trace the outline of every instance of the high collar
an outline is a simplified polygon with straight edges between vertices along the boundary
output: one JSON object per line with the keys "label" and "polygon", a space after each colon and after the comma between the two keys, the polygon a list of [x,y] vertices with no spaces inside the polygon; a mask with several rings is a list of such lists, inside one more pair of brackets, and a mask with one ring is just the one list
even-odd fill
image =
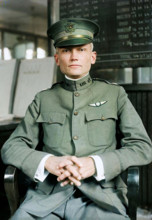
{"label": "high collar", "polygon": [[92,79],[88,73],[86,76],[81,79],[81,77],[79,80],[75,81],[71,79],[72,80],[65,78],[64,77],[64,82],[63,87],[68,90],[72,91],[76,91],[85,89],[89,87],[92,83]]}

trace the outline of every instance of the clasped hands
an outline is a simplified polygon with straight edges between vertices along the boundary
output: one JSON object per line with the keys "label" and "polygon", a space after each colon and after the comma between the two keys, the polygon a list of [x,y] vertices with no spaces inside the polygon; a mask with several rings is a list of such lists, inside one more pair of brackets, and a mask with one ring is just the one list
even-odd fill
{"label": "clasped hands", "polygon": [[81,185],[81,180],[84,179],[85,179],[95,174],[95,167],[94,160],[90,157],[86,157],[66,156],[50,156],[47,160],[45,164],[45,169],[49,172],[57,176],[57,181],[61,182],[61,186],[64,186],[68,184],[79,186]]}

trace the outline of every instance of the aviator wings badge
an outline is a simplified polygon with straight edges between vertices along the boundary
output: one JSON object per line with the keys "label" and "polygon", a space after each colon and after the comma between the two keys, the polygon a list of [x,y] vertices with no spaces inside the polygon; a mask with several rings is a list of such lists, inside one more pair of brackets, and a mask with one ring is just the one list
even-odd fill
{"label": "aviator wings badge", "polygon": [[108,101],[100,101],[102,102],[98,102],[91,104],[88,105],[94,107],[99,107],[107,102]]}

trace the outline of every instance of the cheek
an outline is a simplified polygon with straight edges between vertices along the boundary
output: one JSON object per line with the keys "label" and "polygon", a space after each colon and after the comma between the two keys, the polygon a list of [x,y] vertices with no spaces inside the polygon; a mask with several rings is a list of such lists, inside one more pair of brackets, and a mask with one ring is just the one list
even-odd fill
{"label": "cheek", "polygon": [[87,62],[86,62],[88,65],[89,66],[94,63],[92,57],[88,57]]}

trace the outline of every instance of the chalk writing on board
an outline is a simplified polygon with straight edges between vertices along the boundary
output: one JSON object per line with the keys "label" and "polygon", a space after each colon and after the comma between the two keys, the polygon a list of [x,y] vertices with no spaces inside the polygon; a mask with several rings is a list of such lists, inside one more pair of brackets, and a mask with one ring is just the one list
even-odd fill
{"label": "chalk writing on board", "polygon": [[103,67],[129,67],[148,66],[152,66],[152,0],[87,0],[60,0],[60,18],[75,17],[81,17],[90,19],[96,21],[100,26],[100,33],[97,37],[94,42],[96,51],[98,55],[97,64]]}

